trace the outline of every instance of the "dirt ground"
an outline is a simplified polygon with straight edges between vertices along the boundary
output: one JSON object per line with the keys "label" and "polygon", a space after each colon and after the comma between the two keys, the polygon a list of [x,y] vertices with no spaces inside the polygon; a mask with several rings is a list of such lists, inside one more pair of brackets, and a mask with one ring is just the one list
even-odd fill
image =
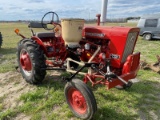
{"label": "dirt ground", "polygon": [[[21,77],[20,73],[16,72],[8,72],[6,73],[0,73],[0,98],[2,103],[1,103],[3,107],[3,111],[5,111],[9,109],[13,109],[23,104],[23,103],[18,100],[21,95],[30,91],[34,90],[35,88],[36,87],[25,82],[25,80]],[[23,114],[19,114],[16,118],[12,118],[15,120],[29,120],[30,118],[30,117]]]}

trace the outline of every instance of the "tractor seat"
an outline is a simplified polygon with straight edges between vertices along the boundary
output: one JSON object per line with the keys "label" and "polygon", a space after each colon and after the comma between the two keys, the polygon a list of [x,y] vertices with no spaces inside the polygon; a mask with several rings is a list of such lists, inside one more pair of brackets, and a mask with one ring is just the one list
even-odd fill
{"label": "tractor seat", "polygon": [[34,35],[37,36],[39,38],[54,38],[55,37],[55,33],[53,32],[38,32]]}

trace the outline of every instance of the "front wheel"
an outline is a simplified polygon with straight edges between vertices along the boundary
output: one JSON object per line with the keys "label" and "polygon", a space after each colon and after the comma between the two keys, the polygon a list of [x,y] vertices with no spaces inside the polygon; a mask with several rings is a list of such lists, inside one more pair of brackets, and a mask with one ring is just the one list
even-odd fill
{"label": "front wheel", "polygon": [[86,119],[88,120],[92,118],[94,114],[97,109],[97,104],[93,93],[89,87],[84,83],[80,80],[75,79],[70,82],[67,82],[66,86],[65,84],[65,89],[64,89],[66,100],[70,108],[73,113],[74,114],[78,117],[82,119]]}
{"label": "front wheel", "polygon": [[152,39],[152,35],[150,33],[146,33],[143,35],[143,39],[147,40],[151,40]]}

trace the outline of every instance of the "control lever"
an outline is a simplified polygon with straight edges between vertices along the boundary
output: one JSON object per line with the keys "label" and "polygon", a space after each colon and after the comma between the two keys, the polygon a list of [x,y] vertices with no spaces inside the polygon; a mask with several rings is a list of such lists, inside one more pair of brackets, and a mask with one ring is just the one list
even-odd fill
{"label": "control lever", "polygon": [[123,79],[117,75],[110,71],[110,59],[107,59],[106,62],[107,69],[107,73],[105,74],[105,78],[108,78],[109,81],[113,81],[110,79],[115,78],[117,78],[122,82],[124,83],[124,88],[128,88],[132,86],[133,83],[131,81],[127,82]]}
{"label": "control lever", "polygon": [[96,65],[94,64],[91,65],[92,69],[93,69],[97,72],[98,72],[106,78],[104,79],[106,79],[110,82],[112,82],[113,77],[114,78],[118,78],[123,84],[124,82],[124,88],[128,88],[132,86],[133,83],[130,81],[127,82],[123,79],[117,75],[115,73],[111,72],[110,67],[110,59],[107,59],[106,62],[107,69],[106,67],[107,71],[106,73],[105,73],[99,69],[98,69]]}
{"label": "control lever", "polygon": [[117,78],[115,74],[114,73],[110,71],[110,60],[107,60],[106,64],[107,66],[107,72],[105,73],[101,70],[97,68],[98,67],[94,64],[91,65],[92,69],[93,69],[97,72],[98,72],[106,78],[104,79],[106,79],[110,82],[112,82],[112,78]]}
{"label": "control lever", "polygon": [[112,82],[112,78],[117,78],[117,75],[112,72],[111,73],[110,66],[110,59],[107,59],[106,61],[107,71],[105,75],[105,78],[108,79],[109,82]]}

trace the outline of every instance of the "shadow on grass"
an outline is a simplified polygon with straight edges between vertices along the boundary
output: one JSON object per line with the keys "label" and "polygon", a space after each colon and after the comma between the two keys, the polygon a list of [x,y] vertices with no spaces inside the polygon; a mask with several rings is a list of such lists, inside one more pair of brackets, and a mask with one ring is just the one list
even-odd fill
{"label": "shadow on grass", "polygon": [[[119,96],[118,93],[119,92],[115,89],[114,91],[116,95],[113,94],[101,93],[98,94],[100,101],[105,101],[103,106],[102,104],[101,106],[103,107],[98,108],[98,109],[93,119],[94,120],[98,120],[96,119],[103,120],[134,120],[138,118],[141,119],[150,119],[159,118],[160,116],[160,102],[159,104],[160,98],[160,92],[159,94],[160,88],[160,83],[155,81],[151,81],[147,80],[148,81],[141,81],[133,84],[133,85],[130,89],[124,90],[124,93],[121,89]],[[123,105],[127,112],[125,114],[122,108],[121,110],[121,105],[119,104],[123,104],[124,102],[124,105]],[[111,105],[111,107],[108,103],[106,106],[105,102],[111,102],[115,103],[115,106]],[[133,109],[135,113],[133,114],[129,114]],[[120,97],[119,98],[120,94],[124,94],[123,96],[124,97]]]}
{"label": "shadow on grass", "polygon": [[52,87],[56,90],[60,90],[58,89],[63,90],[66,82],[62,80],[62,76],[58,75],[47,75],[42,83],[37,86],[39,87],[52,88]]}
{"label": "shadow on grass", "polygon": [[160,89],[160,82],[159,82],[152,80],[145,80],[147,81],[142,81],[138,83],[135,84],[134,87],[129,90],[128,90],[130,94],[134,96],[138,102],[137,103],[135,107],[138,109],[138,114],[141,119],[153,119],[158,118],[160,119],[160,91],[159,93]]}
{"label": "shadow on grass", "polygon": [[115,110],[110,108],[104,107],[100,108],[99,108],[97,112],[93,118],[92,120],[135,120],[133,119],[137,116],[135,115],[128,115],[130,114],[126,115],[125,115],[121,113],[116,112]]}

